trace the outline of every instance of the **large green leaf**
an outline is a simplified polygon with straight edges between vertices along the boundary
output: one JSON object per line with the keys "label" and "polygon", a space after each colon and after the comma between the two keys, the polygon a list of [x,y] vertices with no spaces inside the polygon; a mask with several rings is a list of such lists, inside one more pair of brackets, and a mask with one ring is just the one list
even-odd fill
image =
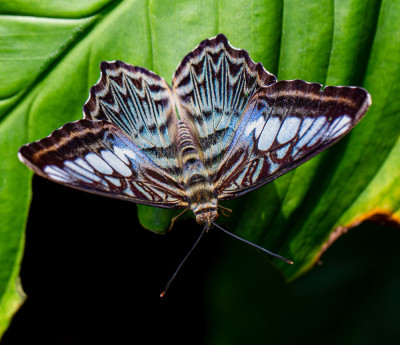
{"label": "large green leaf", "polygon": [[[118,59],[153,70],[168,80],[181,59],[203,39],[221,32],[226,34],[234,46],[247,49],[254,60],[263,62],[265,67],[282,79],[301,78],[310,81],[336,85],[362,85],[372,94],[373,105],[363,121],[352,133],[331,149],[273,183],[229,204],[235,211],[229,225],[240,235],[294,260],[296,264],[291,266],[277,263],[287,279],[292,279],[311,267],[326,244],[340,232],[334,230],[344,226],[349,226],[377,212],[399,219],[400,190],[398,182],[400,167],[399,117],[400,105],[399,61],[400,57],[400,3],[388,0],[310,1],[300,4],[295,0],[280,1],[276,0],[248,1],[244,7],[242,1],[147,1],[137,0],[115,1],[97,0],[85,1],[27,1],[0,1],[0,151],[2,155],[0,197],[0,332],[5,329],[11,316],[23,300],[18,281],[19,266],[23,252],[24,228],[29,207],[31,174],[17,159],[16,153],[20,145],[43,137],[66,122],[81,118],[81,108],[87,97],[89,88],[99,79],[99,61]],[[172,212],[146,207],[139,207],[139,217],[144,227],[162,233],[168,225]]]}

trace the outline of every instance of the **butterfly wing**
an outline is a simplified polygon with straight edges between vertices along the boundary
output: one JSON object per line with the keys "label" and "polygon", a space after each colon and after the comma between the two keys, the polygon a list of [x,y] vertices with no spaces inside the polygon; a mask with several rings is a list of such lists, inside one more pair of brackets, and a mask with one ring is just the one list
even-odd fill
{"label": "butterfly wing", "polygon": [[273,84],[277,79],[265,70],[261,63],[255,64],[251,59],[246,51],[233,48],[224,35],[221,34],[215,37],[201,42],[198,47],[186,56],[178,67],[173,78],[173,90],[180,116],[198,136],[197,140],[202,152],[205,165],[211,178],[215,175],[220,165],[221,160],[227,149],[249,99],[261,86]]}
{"label": "butterfly wing", "polygon": [[118,126],[152,161],[177,179],[179,179],[180,173],[179,165],[177,161],[177,152],[175,140],[177,125],[177,119],[174,101],[171,90],[165,80],[154,73],[143,68],[130,65],[120,61],[107,62],[103,61],[100,66],[101,70],[101,76],[97,84],[92,87],[89,98],[83,108],[86,119],[95,120],[106,120]]}
{"label": "butterfly wing", "polygon": [[227,153],[214,180],[220,200],[229,199],[236,197],[261,186],[269,182],[306,161],[328,147],[349,132],[361,119],[371,103],[370,96],[366,90],[356,87],[327,87],[321,91],[322,85],[298,80],[280,81],[270,86],[262,88],[255,93],[243,114]]}
{"label": "butterfly wing", "polygon": [[104,121],[92,121],[85,119],[66,124],[46,138],[24,146],[20,148],[19,155],[20,160],[38,174],[46,178],[74,188],[98,194],[121,199],[126,199],[133,202],[168,208],[182,208],[188,206],[187,200],[180,184],[170,175],[155,165],[127,135],[114,124]]}

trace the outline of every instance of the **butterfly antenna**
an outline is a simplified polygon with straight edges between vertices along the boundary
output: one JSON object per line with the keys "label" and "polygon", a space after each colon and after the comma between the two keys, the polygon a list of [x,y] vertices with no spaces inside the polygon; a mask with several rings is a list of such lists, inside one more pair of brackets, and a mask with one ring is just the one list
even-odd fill
{"label": "butterfly antenna", "polygon": [[257,245],[238,236],[228,231],[217,224],[213,222],[213,225],[224,232],[225,233],[233,237],[234,238],[239,240],[256,248],[267,254],[271,255],[281,260],[290,264],[293,264],[293,261],[287,259],[279,255],[265,249]]}
{"label": "butterfly antenna", "polygon": [[201,233],[196,241],[190,250],[186,255],[179,265],[161,293],[160,295],[161,299],[165,295],[171,284],[175,278],[181,268],[194,249],[200,241],[200,240],[204,234],[208,229],[208,228],[207,224],[203,229]]}

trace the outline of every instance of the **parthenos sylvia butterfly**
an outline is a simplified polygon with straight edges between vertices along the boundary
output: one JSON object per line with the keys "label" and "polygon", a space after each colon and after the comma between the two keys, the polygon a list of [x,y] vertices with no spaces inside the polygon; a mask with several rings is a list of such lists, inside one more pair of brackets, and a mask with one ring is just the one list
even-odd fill
{"label": "parthenos sylvia butterfly", "polygon": [[68,123],[45,138],[22,147],[18,150],[20,160],[39,175],[68,186],[93,193],[158,207],[190,209],[207,231],[214,224],[218,216],[219,201],[235,198],[264,185],[313,157],[348,133],[361,119],[371,103],[368,91],[358,87],[335,87],[306,82],[301,80],[277,81],[275,76],[265,70],[261,63],[254,63],[246,51],[232,47],[223,34],[203,41],[183,59],[173,76],[171,88],[162,77],[146,69],[117,61],[101,63],[101,79],[91,88],[89,98],[83,108],[84,119]]}

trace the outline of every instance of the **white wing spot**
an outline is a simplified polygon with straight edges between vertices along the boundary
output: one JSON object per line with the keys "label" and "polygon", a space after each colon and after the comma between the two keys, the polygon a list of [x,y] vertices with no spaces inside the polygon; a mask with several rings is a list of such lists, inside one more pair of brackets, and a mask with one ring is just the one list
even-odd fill
{"label": "white wing spot", "polygon": [[101,153],[102,158],[115,170],[123,176],[128,177],[132,175],[132,171],[124,164],[122,160],[121,160],[115,155],[110,151],[104,150]]}
{"label": "white wing spot", "polygon": [[260,115],[257,119],[249,123],[246,127],[244,133],[246,136],[250,135],[250,134],[255,128],[255,137],[258,137],[263,128],[265,123],[265,119]]}
{"label": "white wing spot", "polygon": [[114,185],[118,187],[121,187],[121,184],[119,179],[107,176],[106,179],[108,180]]}
{"label": "white wing spot", "polygon": [[93,173],[95,172],[93,168],[83,159],[82,158],[78,158],[74,160],[74,162],[83,168],[87,170],[88,170]]}
{"label": "white wing spot", "polygon": [[277,134],[279,130],[281,121],[276,117],[272,117],[270,118],[269,118],[259,138],[258,143],[258,149],[262,151],[265,151],[269,149],[275,140]]}
{"label": "white wing spot", "polygon": [[151,200],[155,198],[153,196],[146,191],[138,184],[135,183],[135,187],[148,199]]}
{"label": "white wing spot", "polygon": [[93,184],[93,180],[81,175],[81,174],[75,171],[74,170],[67,167],[65,167],[66,171],[72,176],[74,177],[74,181],[85,182],[92,184]]}
{"label": "white wing spot", "polygon": [[344,116],[339,117],[333,122],[331,126],[332,130],[331,129],[328,135],[328,137],[332,139],[337,137],[344,133],[350,126],[350,124],[351,118],[345,115],[342,115]]}
{"label": "white wing spot", "polygon": [[[81,178],[87,182],[91,182],[95,181],[99,182],[101,179],[96,175],[87,170],[82,168],[80,165],[76,164],[76,159],[75,162],[70,161],[66,161],[65,160],[64,165],[75,173],[72,174],[78,179],[79,179]],[[78,174],[80,175],[76,175],[76,173]],[[90,167],[87,163],[86,164]]]}
{"label": "white wing spot", "polygon": [[268,157],[269,169],[269,173],[271,174],[278,170],[280,166],[280,164],[276,163],[271,160],[269,156]]}
{"label": "white wing spot", "polygon": [[303,119],[300,130],[299,135],[300,139],[310,127],[312,124],[314,120],[314,118],[306,117],[308,118]]}
{"label": "white wing spot", "polygon": [[255,130],[256,128],[255,133],[255,137],[257,138],[260,134],[264,127],[265,123],[265,120],[262,116],[257,120]]}
{"label": "white wing spot", "polygon": [[290,146],[290,144],[287,144],[286,146],[279,148],[281,149],[276,150],[276,154],[278,159],[283,159],[286,155]]}
{"label": "white wing spot", "polygon": [[[311,125],[309,125],[309,121],[313,119],[307,120],[310,118],[307,118],[303,120],[303,124],[300,131],[300,139],[294,147],[293,150],[293,156],[297,156],[302,147],[304,147],[307,143],[310,146],[309,142],[314,138],[324,125],[326,122],[326,118],[325,116],[321,116],[316,119],[315,119]],[[320,133],[318,137],[323,134]]]}
{"label": "white wing spot", "polygon": [[313,123],[305,133],[300,139],[294,148],[295,151],[299,150],[302,147],[310,141],[318,132],[323,126],[324,125],[326,121],[326,117],[324,116],[319,116]]}
{"label": "white wing spot", "polygon": [[126,147],[122,147],[115,146],[114,148],[114,152],[121,160],[127,164],[129,164],[129,160],[126,158],[129,157],[133,160],[137,159],[136,158],[136,154],[133,151]]}
{"label": "white wing spot", "polygon": [[54,165],[48,165],[50,166],[46,166],[43,170],[49,177],[57,181],[62,182],[70,182],[72,181],[71,177],[66,174],[63,170],[58,167]]}
{"label": "white wing spot", "polygon": [[85,158],[93,167],[101,173],[104,174],[111,174],[113,173],[113,169],[102,159],[97,155],[93,153],[88,153]]}
{"label": "white wing spot", "polygon": [[295,137],[298,131],[301,122],[300,118],[296,117],[287,117],[282,124],[277,137],[278,142],[282,144],[286,143],[291,140]]}
{"label": "white wing spot", "polygon": [[327,137],[326,132],[329,127],[329,123],[325,123],[325,124],[313,138],[307,145],[307,146],[311,146],[315,144],[320,139],[323,137],[324,137],[324,139],[328,138],[328,135]]}
{"label": "white wing spot", "polygon": [[264,162],[264,158],[262,156],[258,162],[256,169],[251,177],[251,183],[254,183],[258,178],[261,172],[261,170],[263,166]]}
{"label": "white wing spot", "polygon": [[127,195],[129,195],[133,197],[135,197],[135,195],[131,188],[130,187],[126,187],[128,188],[124,189],[123,193]]}

